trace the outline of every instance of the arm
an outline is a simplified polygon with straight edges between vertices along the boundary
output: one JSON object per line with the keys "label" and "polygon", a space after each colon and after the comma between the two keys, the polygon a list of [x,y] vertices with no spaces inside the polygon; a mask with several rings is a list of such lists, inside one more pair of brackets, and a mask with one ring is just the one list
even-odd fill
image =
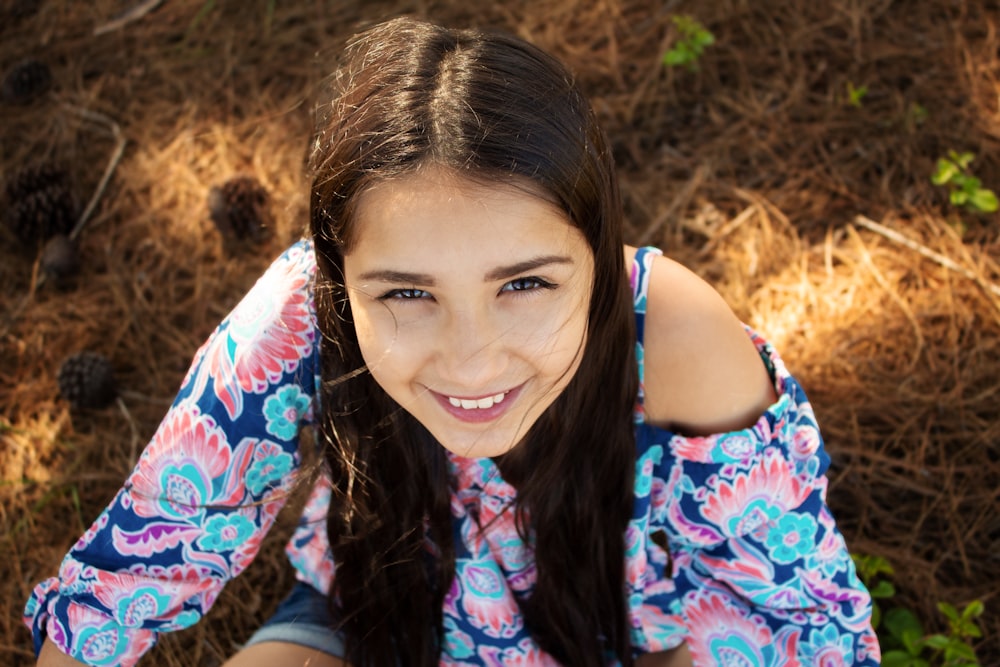
{"label": "arm", "polygon": [[50,639],[46,638],[41,651],[38,657],[37,667],[75,667],[82,666],[86,667],[85,664],[73,658],[68,656],[57,647]]}
{"label": "arm", "polygon": [[693,667],[693,663],[691,655],[685,643],[675,649],[664,651],[643,654],[635,662],[636,667]]}
{"label": "arm", "polygon": [[[753,664],[819,664],[828,660],[867,665],[878,664],[878,644],[871,626],[871,599],[856,575],[844,541],[826,504],[828,458],[809,401],[771,346],[741,325],[710,287],[670,260],[658,260],[651,275],[646,326],[646,410],[648,421],[671,430],[662,441],[651,529],[665,529],[672,559],[671,583],[675,586],[688,646],[696,664],[715,664],[723,658],[717,652],[723,644]],[[726,637],[717,634],[725,626]]]}
{"label": "arm", "polygon": [[311,302],[311,258],[302,246],[293,246],[262,278],[199,351],[175,401],[120,492],[60,564],[59,575],[36,586],[25,610],[25,622],[32,628],[37,652],[46,641],[62,652],[86,663],[132,665],[155,643],[158,633],[192,626],[210,608],[226,581],[242,572],[255,555],[294,481],[298,460],[297,443],[300,424],[310,420],[316,365],[316,338]]}
{"label": "arm", "polygon": [[647,422],[687,435],[703,435],[725,432],[751,426],[775,399],[774,387],[758,352],[743,326],[719,294],[699,277],[673,260],[658,255],[650,272],[645,343],[646,366],[645,377]]}

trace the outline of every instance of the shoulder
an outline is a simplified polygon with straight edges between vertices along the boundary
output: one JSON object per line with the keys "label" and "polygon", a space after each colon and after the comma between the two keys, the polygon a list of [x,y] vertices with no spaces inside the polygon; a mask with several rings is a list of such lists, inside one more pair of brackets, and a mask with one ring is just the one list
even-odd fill
{"label": "shoulder", "polygon": [[[759,354],[745,328],[718,292],[694,273],[677,262],[662,256],[656,256],[649,270],[644,339],[644,357],[645,409],[647,422],[687,435],[706,435],[750,427],[775,400],[773,383]],[[626,256],[630,262],[635,249],[626,249]]]}

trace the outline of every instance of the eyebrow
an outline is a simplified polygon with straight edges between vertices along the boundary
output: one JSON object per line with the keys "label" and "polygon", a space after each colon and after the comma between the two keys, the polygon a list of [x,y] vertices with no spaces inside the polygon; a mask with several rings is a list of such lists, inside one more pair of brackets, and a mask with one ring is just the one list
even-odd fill
{"label": "eyebrow", "polygon": [[[484,274],[484,281],[491,282],[505,279],[552,264],[572,264],[573,260],[570,256],[556,255],[544,255],[512,264],[495,268]],[[422,285],[433,286],[436,282],[433,276],[429,274],[408,272],[388,269],[370,271],[359,276],[359,280],[366,281]]]}

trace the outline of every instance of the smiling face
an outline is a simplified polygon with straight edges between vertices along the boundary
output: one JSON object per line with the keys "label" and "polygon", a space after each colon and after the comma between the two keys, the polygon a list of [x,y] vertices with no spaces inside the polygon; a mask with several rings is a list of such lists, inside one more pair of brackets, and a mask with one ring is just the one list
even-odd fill
{"label": "smiling face", "polygon": [[421,422],[450,452],[469,457],[499,456],[517,444],[572,379],[583,353],[594,270],[591,249],[583,236],[558,208],[523,187],[479,184],[439,169],[422,169],[403,178],[377,184],[360,196],[354,220],[352,241],[344,259],[344,275],[361,352],[372,375],[389,396]]}

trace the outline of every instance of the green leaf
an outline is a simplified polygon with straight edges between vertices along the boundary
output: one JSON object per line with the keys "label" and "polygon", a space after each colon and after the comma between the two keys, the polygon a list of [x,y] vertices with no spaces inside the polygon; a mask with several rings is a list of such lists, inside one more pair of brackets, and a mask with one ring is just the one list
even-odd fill
{"label": "green leaf", "polygon": [[926,646],[939,650],[946,648],[951,641],[949,638],[941,634],[935,634],[928,637],[925,641]]}
{"label": "green leaf", "polygon": [[910,667],[913,663],[912,656],[904,651],[893,650],[883,654],[881,663],[882,667]]}
{"label": "green leaf", "polygon": [[962,190],[955,190],[950,193],[949,198],[952,205],[959,206],[964,205],[968,201],[969,197],[968,193]]}
{"label": "green leaf", "polygon": [[967,169],[969,165],[976,157],[974,153],[968,152],[963,152],[957,156],[956,162],[961,169]]}
{"label": "green leaf", "polygon": [[[984,605],[982,601],[977,599],[969,603],[963,610],[961,615],[963,619],[977,618],[984,613]],[[987,190],[987,192],[993,193],[991,191]]]}
{"label": "green leaf", "polygon": [[866,584],[869,584],[875,576],[881,574],[894,575],[894,569],[888,560],[880,556],[866,555],[852,555],[852,559],[856,565],[859,575]]}
{"label": "green leaf", "polygon": [[663,63],[669,66],[676,66],[684,64],[686,57],[683,53],[675,48],[672,48],[664,54]]}
{"label": "green leaf", "polygon": [[960,634],[964,637],[977,638],[981,638],[982,634],[980,628],[973,622],[966,620],[960,620],[959,630]]}
{"label": "green leaf", "polygon": [[977,659],[974,649],[969,645],[959,641],[954,641],[945,650],[945,655],[947,659],[960,658],[972,661],[976,661]]}
{"label": "green leaf", "polygon": [[981,180],[975,176],[964,174],[957,174],[952,180],[952,184],[958,187],[965,192],[970,194],[981,187]]}
{"label": "green leaf", "polygon": [[[969,204],[981,212],[991,213],[998,211],[998,199],[996,194],[992,190],[980,188],[974,191],[969,198]],[[982,604],[980,603],[979,612],[973,615],[978,617],[983,613]]]}
{"label": "green leaf", "polygon": [[890,634],[904,641],[904,634],[908,631],[912,632],[918,637],[924,634],[922,625],[914,613],[908,609],[902,608],[895,608],[888,611],[883,618],[883,622]]}
{"label": "green leaf", "polygon": [[932,183],[936,185],[943,185],[949,182],[957,174],[959,174],[959,169],[957,165],[949,160],[940,157],[937,162],[937,168],[935,172],[931,177]]}
{"label": "green leaf", "polygon": [[948,602],[941,601],[937,603],[937,610],[950,620],[957,621],[959,618],[959,614],[956,608]]}
{"label": "green leaf", "polygon": [[896,593],[896,589],[892,583],[881,579],[875,586],[870,589],[870,593],[873,598],[882,599],[893,597]]}
{"label": "green leaf", "polygon": [[921,631],[910,628],[906,628],[902,633],[901,638],[904,646],[912,656],[917,657],[921,654],[924,644]]}

